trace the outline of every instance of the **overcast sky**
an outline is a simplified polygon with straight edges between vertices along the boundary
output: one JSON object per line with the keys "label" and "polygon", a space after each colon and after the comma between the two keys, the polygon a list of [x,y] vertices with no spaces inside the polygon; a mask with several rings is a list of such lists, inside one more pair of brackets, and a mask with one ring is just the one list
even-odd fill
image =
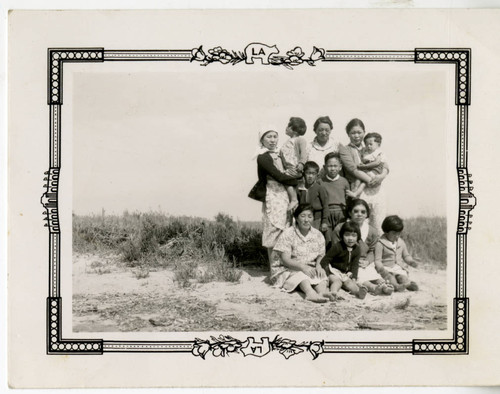
{"label": "overcast sky", "polygon": [[286,141],[285,128],[290,116],[299,116],[305,118],[308,128],[305,137],[310,140],[314,139],[313,124],[317,116],[330,115],[334,124],[333,136],[343,143],[349,142],[344,127],[350,119],[357,117],[363,120],[367,130],[380,133],[383,137],[382,148],[389,160],[391,171],[383,184],[387,195],[388,212],[408,216],[446,215],[446,130],[455,129],[455,119],[448,120],[446,109],[453,98],[447,86],[445,70],[410,63],[323,63],[313,68],[303,64],[294,70],[268,66],[210,65],[206,68],[192,64],[181,71],[155,68],[155,72],[134,69],[129,73],[123,63],[114,73],[110,67],[73,74],[73,212],[77,214],[100,213],[103,207],[107,213],[159,210],[171,214],[212,218],[220,211],[242,220],[261,220],[261,205],[246,196],[257,179],[256,162],[251,160],[257,141],[257,134],[262,125],[275,125],[280,131],[280,144]]}

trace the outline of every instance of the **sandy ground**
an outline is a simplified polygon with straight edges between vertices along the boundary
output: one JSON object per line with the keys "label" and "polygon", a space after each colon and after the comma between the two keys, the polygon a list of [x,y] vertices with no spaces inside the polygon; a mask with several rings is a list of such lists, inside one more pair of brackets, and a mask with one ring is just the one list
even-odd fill
{"label": "sandy ground", "polygon": [[345,299],[325,304],[315,304],[305,300],[298,292],[288,294],[272,287],[265,282],[266,272],[255,269],[245,269],[239,283],[217,282],[199,283],[192,279],[190,286],[184,287],[174,280],[174,273],[167,269],[149,273],[147,277],[141,278],[139,270],[125,267],[114,255],[102,256],[76,253],[73,257],[73,329],[77,332],[130,331],[198,331],[237,330],[258,331],[351,330],[401,330],[446,329],[445,271],[429,267],[411,270],[410,276],[421,286],[418,292],[396,293],[390,296],[368,296],[362,301],[342,291]]}

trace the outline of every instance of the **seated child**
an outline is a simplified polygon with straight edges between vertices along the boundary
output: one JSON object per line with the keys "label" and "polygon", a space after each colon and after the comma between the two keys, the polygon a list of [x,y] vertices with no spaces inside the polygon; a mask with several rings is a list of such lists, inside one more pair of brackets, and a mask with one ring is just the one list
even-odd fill
{"label": "seated child", "polygon": [[[368,133],[364,138],[365,147],[361,150],[361,159],[362,163],[358,164],[357,168],[372,177],[375,175],[381,174],[386,164],[386,158],[380,148],[382,138],[380,134],[376,133]],[[358,198],[366,187],[366,183],[362,182],[358,179],[353,186],[353,190],[348,192],[348,196],[354,198]]]}
{"label": "seated child", "polygon": [[317,163],[309,161],[304,164],[304,185],[297,188],[300,204],[308,203],[312,205],[313,211],[313,221],[312,226],[324,233],[328,230],[328,217],[329,213],[328,204],[328,194],[325,188],[322,184],[320,180],[317,179],[320,169]]}
{"label": "seated child", "polygon": [[[304,135],[307,129],[306,123],[302,118],[296,117],[291,117],[286,129],[286,134],[290,137],[281,148],[280,154],[286,174],[291,176],[302,173],[304,165],[307,160],[308,151],[307,147],[308,145]],[[297,190],[292,186],[285,186],[289,197],[288,211],[293,211],[298,205]]]}
{"label": "seated child", "polygon": [[328,275],[330,291],[333,298],[337,297],[337,293],[341,288],[351,293],[360,299],[364,299],[367,293],[366,287],[360,286],[356,283],[360,254],[360,248],[358,244],[361,237],[359,226],[353,222],[345,222],[340,230],[340,242],[334,244],[328,251],[321,261],[321,265]]}
{"label": "seated child", "polygon": [[395,215],[384,218],[382,225],[382,229],[384,233],[380,238],[375,247],[375,266],[380,275],[387,281],[392,284],[395,290],[400,292],[405,290],[418,291],[418,285],[414,282],[409,280],[408,265],[415,267],[418,265],[408,252],[405,242],[399,237],[404,227],[402,219]]}
{"label": "seated child", "polygon": [[332,244],[333,236],[333,230],[336,225],[345,221],[346,194],[349,189],[349,184],[347,180],[338,174],[342,170],[342,165],[338,154],[333,152],[327,154],[325,157],[325,163],[324,167],[325,173],[321,180],[321,183],[327,191],[328,197],[328,207],[329,211],[327,221],[327,229],[325,236],[326,248],[329,249]]}

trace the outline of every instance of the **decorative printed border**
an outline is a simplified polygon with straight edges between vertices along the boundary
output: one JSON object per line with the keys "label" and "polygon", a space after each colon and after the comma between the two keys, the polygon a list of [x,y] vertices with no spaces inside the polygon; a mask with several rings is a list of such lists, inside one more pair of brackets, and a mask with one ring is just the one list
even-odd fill
{"label": "decorative printed border", "polygon": [[[201,45],[193,49],[175,50],[106,50],[102,48],[48,48],[48,91],[50,148],[49,153],[49,169],[45,174],[45,190],[41,198],[47,227],[49,231],[49,292],[47,300],[47,354],[102,354],[106,352],[151,352],[190,353],[203,359],[209,354],[215,357],[223,357],[238,353],[246,356],[262,357],[276,350],[287,359],[296,354],[309,353],[314,360],[322,353],[407,353],[416,355],[427,354],[468,354],[468,321],[469,303],[466,294],[466,264],[467,234],[471,227],[471,211],[476,204],[471,177],[467,170],[468,109],[470,102],[471,76],[471,49],[424,48],[407,51],[337,51],[313,47],[308,57],[298,45],[281,56],[276,45],[271,46],[260,43],[250,43],[241,51],[228,50],[219,46],[206,50]],[[453,302],[453,337],[449,339],[422,340],[416,339],[410,342],[342,342],[308,341],[300,342],[277,335],[274,339],[249,337],[243,340],[224,335],[207,339],[196,338],[191,341],[131,341],[64,339],[62,335],[62,299],[60,293],[60,234],[58,203],[59,176],[61,164],[61,113],[63,101],[63,68],[65,63],[82,62],[101,62],[106,61],[182,61],[208,66],[213,63],[231,65],[259,63],[264,66],[281,66],[291,69],[303,65],[314,66],[319,62],[402,62],[425,63],[450,63],[455,65],[455,103],[457,107],[457,172],[459,184],[459,207],[456,237],[456,290]]]}

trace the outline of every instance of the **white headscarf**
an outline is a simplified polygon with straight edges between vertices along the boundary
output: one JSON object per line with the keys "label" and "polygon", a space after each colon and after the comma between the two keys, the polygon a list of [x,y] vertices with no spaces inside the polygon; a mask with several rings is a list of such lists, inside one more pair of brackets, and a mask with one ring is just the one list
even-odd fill
{"label": "white headscarf", "polygon": [[277,132],[275,127],[262,127],[258,134],[258,142],[254,155],[252,159],[254,160],[261,154],[268,152],[268,151],[272,153],[277,153],[278,149],[277,147],[273,150],[271,150],[265,147],[262,143],[262,138],[268,133],[272,131],[277,133]]}

